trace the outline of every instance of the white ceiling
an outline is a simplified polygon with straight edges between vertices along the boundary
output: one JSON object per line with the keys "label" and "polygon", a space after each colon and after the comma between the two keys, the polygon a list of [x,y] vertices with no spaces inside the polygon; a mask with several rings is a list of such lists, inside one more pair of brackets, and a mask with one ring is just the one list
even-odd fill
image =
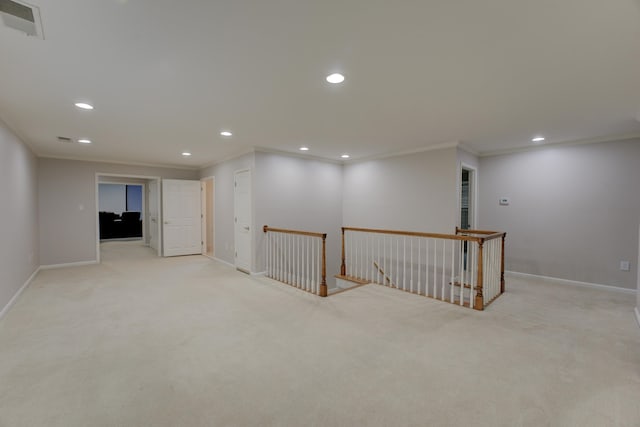
{"label": "white ceiling", "polygon": [[[635,134],[640,134],[640,10],[640,0],[395,0],[220,0],[216,1],[122,0],[30,0],[40,8],[45,37],[44,41],[0,26],[0,117],[41,156],[197,167],[258,147],[294,152],[303,144],[312,148],[308,154],[334,160],[346,151],[356,159],[458,141],[481,153],[528,146],[532,137],[542,133],[550,143]],[[343,85],[332,86],[323,79],[336,70],[347,76]],[[56,136],[93,139],[91,146],[58,142]],[[72,105],[80,99],[92,102],[96,110],[83,112]],[[219,130],[233,130],[232,138],[219,137]],[[190,159],[179,154],[186,149],[194,154]]]}

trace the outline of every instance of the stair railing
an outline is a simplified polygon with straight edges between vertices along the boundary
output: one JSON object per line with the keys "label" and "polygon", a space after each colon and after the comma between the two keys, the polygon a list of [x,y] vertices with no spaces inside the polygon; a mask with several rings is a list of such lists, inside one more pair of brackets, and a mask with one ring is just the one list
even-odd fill
{"label": "stair railing", "polygon": [[326,233],[319,233],[304,231],[274,228],[264,225],[263,230],[266,235],[266,276],[273,279],[303,290],[323,297],[327,297],[326,268]]}
{"label": "stair railing", "polygon": [[456,235],[389,230],[342,227],[342,258],[340,276],[346,280],[363,280],[475,309],[481,310],[504,291],[504,239],[507,233],[476,230],[456,230]]}

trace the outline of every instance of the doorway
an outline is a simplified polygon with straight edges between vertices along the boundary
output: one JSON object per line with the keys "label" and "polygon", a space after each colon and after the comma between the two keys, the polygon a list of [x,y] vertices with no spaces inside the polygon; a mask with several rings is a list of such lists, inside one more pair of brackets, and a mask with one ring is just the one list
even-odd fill
{"label": "doorway", "polygon": [[476,208],[475,204],[476,198],[476,169],[472,167],[463,164],[461,168],[460,185],[460,215],[459,220],[461,229],[473,229],[476,225]]}
{"label": "doorway", "polygon": [[[96,173],[95,186],[96,250],[96,260],[101,263],[101,240],[137,240],[133,243],[149,249],[156,256],[160,256],[162,234],[160,223],[160,199],[157,192],[160,187],[160,178],[151,176],[127,175],[100,173]],[[122,234],[126,232],[130,235]]]}
{"label": "doorway", "polygon": [[234,229],[235,251],[235,263],[236,269],[246,273],[250,273],[252,260],[252,231],[251,233],[252,221],[251,188],[251,170],[241,170],[234,173]]}
{"label": "doorway", "polygon": [[202,254],[210,258],[214,258],[214,177],[208,177],[201,180],[202,208]]}
{"label": "doorway", "polygon": [[99,183],[99,232],[101,241],[112,240],[143,240],[144,202],[143,198],[144,190],[144,184]]}

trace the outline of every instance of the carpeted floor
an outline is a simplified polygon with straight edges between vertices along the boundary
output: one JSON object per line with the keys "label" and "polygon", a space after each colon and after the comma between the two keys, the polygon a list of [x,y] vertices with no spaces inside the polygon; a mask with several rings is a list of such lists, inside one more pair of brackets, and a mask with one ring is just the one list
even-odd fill
{"label": "carpeted floor", "polygon": [[263,278],[253,278],[204,257],[156,258],[151,250],[135,242],[110,242],[102,245],[102,265],[42,271],[0,324],[0,426],[575,426],[640,426],[640,330],[633,317],[634,295],[508,277],[508,291],[482,313],[372,284],[324,299]]}

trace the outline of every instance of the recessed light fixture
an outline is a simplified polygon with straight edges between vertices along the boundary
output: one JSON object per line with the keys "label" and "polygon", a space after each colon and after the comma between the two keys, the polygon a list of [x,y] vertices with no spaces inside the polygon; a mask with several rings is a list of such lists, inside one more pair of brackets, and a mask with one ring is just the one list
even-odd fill
{"label": "recessed light fixture", "polygon": [[79,102],[75,103],[74,105],[77,107],[81,109],[89,110],[93,110],[94,108],[93,106],[87,103]]}
{"label": "recessed light fixture", "polygon": [[342,83],[345,79],[345,78],[342,74],[338,73],[334,73],[326,77],[327,82],[334,84]]}
{"label": "recessed light fixture", "polygon": [[309,151],[309,148],[305,146],[303,146],[298,149],[301,151]]}
{"label": "recessed light fixture", "polygon": [[541,136],[537,136],[539,137],[534,137],[532,140],[532,142],[541,142],[545,140],[545,138]]}
{"label": "recessed light fixture", "polygon": [[84,138],[82,139],[78,139],[78,143],[86,144],[90,144],[93,142],[89,139]]}
{"label": "recessed light fixture", "polygon": [[232,136],[232,132],[228,131],[221,131],[220,134],[222,136],[228,137]]}
{"label": "recessed light fixture", "polygon": [[181,154],[183,155],[181,156],[188,157],[192,155],[190,152],[182,152]]}
{"label": "recessed light fixture", "polygon": [[343,154],[342,153],[341,158],[346,159],[350,158],[350,155],[348,154]]}

